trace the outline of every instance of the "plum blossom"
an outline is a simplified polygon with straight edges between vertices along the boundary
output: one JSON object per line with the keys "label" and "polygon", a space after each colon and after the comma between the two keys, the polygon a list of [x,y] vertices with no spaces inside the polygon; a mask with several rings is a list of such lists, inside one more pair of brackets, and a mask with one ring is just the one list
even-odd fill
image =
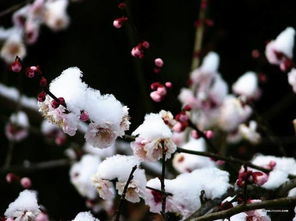
{"label": "plum blossom", "polygon": [[64,132],[71,136],[75,135],[78,128],[81,124],[81,114],[87,113],[88,117],[88,124],[85,135],[86,141],[93,146],[101,148],[106,148],[112,145],[118,136],[123,136],[126,130],[128,130],[130,125],[128,113],[128,108],[124,106],[111,94],[101,95],[100,91],[91,88],[81,80],[82,76],[82,72],[76,67],[72,67],[67,69],[58,77],[51,82],[48,89],[61,101],[58,102],[48,95],[45,96],[45,100],[41,100],[38,102],[40,111],[46,119],[63,129]]}
{"label": "plum blossom", "polygon": [[[101,198],[106,199],[111,199],[115,196],[115,191],[113,185],[115,182],[115,187],[120,196],[123,192],[124,186],[125,186],[133,167],[135,166],[139,167],[140,162],[133,156],[115,155],[107,158],[98,166],[97,171],[93,178],[92,177],[93,184],[96,188]],[[137,168],[133,174],[133,178],[129,184],[126,195],[126,200],[133,202],[139,202],[141,198],[145,198],[146,179],[145,175],[144,170]]]}
{"label": "plum blossom", "polygon": [[28,132],[29,122],[28,118],[25,112],[20,111],[11,115],[8,123],[6,124],[5,129],[5,134],[8,139],[11,140],[18,142],[24,139],[28,136]]}
{"label": "plum blossom", "polygon": [[278,35],[276,39],[271,41],[266,45],[265,54],[267,59],[271,64],[278,65],[282,71],[286,71],[290,69],[292,64],[293,54],[294,40],[295,32],[294,28],[290,27],[288,27]]}
{"label": "plum blossom", "polygon": [[5,216],[12,219],[16,221],[26,221],[35,220],[35,218],[39,215],[41,211],[40,212],[39,206],[37,202],[37,195],[35,191],[23,190],[19,195],[17,199],[13,202],[9,204],[9,206],[5,212]]}
{"label": "plum blossom", "polygon": [[100,163],[100,159],[97,156],[93,155],[87,154],[82,157],[80,161],[73,164],[70,170],[70,176],[71,182],[82,196],[87,198],[90,199],[94,199],[97,197],[97,193],[96,189],[92,184],[91,180],[92,176],[96,173],[97,168]]}
{"label": "plum blossom", "polygon": [[252,112],[252,111],[251,107],[247,105],[243,105],[241,101],[233,96],[232,95],[228,95],[224,101],[222,105],[220,114],[219,119],[219,126],[222,130],[231,132],[232,131],[236,130],[241,123],[248,119]]}
{"label": "plum blossom", "polygon": [[254,121],[250,121],[248,126],[245,124],[240,124],[239,127],[239,132],[243,138],[249,141],[254,144],[255,144],[259,143],[261,138],[260,134],[256,131],[257,129],[257,123]]}
{"label": "plum blossom", "polygon": [[71,221],[100,221],[100,220],[96,218],[89,212],[82,212],[78,213],[74,219]]}
{"label": "plum blossom", "polygon": [[45,4],[45,10],[44,21],[46,25],[54,31],[58,31],[67,28],[69,24],[69,17],[66,11],[69,2],[67,1],[69,0],[47,0]]}
{"label": "plum blossom", "polygon": [[270,189],[275,189],[288,180],[288,176],[289,174],[294,175],[296,175],[296,163],[295,159],[286,157],[276,157],[272,156],[256,155],[252,161],[253,164],[270,169],[272,169],[272,170],[269,174],[267,182],[262,185],[263,188]]}
{"label": "plum blossom", "polygon": [[22,37],[23,32],[22,29],[15,27],[10,28],[6,30],[0,27],[0,40],[5,40],[1,49],[0,54],[1,58],[3,58],[6,63],[13,63],[16,57],[17,56],[22,59],[26,56],[26,50]]}
{"label": "plum blossom", "polygon": [[[200,207],[201,204],[199,195],[203,189],[205,191],[205,195],[207,199],[213,199],[220,196],[226,192],[229,186],[229,174],[226,172],[213,167],[209,168],[197,169],[190,173],[185,173],[178,176],[174,179],[170,180],[165,179],[165,191],[170,194],[167,197],[166,211],[175,213],[180,214],[185,218],[189,216]],[[155,191],[160,189],[160,180],[157,178],[148,181],[146,186],[156,189],[156,190],[152,190],[147,187],[147,197],[145,203],[150,207],[150,211],[154,213],[161,213],[161,192]],[[215,178],[215,182],[211,181]]]}
{"label": "plum blossom", "polygon": [[131,143],[131,147],[134,153],[139,159],[143,160],[154,161],[158,160],[162,158],[163,150],[164,148],[165,155],[165,159],[169,159],[172,153],[174,153],[176,149],[176,145],[172,140],[172,133],[170,129],[166,124],[162,118],[160,114],[151,113],[146,115],[144,121],[132,134],[133,136],[137,136],[134,142]]}
{"label": "plum blossom", "polygon": [[239,95],[247,99],[248,100],[253,99],[257,99],[260,94],[260,91],[258,87],[258,79],[256,75],[256,73],[249,71],[242,75],[232,86],[232,88],[235,94]]}
{"label": "plum blossom", "polygon": [[[194,171],[192,170],[208,167],[214,167],[215,165],[214,161],[208,158],[185,153],[178,153],[174,155],[173,161],[173,165],[176,170],[181,173],[184,173]],[[200,139],[191,139],[189,142],[182,146],[183,150],[184,149],[199,151],[205,151],[206,147],[205,142],[203,138],[198,138]]]}

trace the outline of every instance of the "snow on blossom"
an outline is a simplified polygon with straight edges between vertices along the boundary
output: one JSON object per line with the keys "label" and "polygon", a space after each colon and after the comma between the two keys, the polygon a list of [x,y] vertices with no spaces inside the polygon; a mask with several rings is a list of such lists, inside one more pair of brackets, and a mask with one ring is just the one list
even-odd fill
{"label": "snow on blossom", "polygon": [[[197,169],[190,173],[185,173],[178,176],[174,179],[170,180],[165,179],[165,191],[170,194],[167,197],[166,211],[181,214],[185,218],[189,216],[201,206],[200,197],[201,191],[204,190],[205,192],[205,197],[208,199],[213,199],[220,196],[226,192],[229,186],[229,174],[226,172],[213,167],[211,168],[207,168]],[[150,207],[150,211],[156,213],[161,213],[161,193],[155,190],[147,189],[147,195],[145,203]],[[155,178],[148,181],[147,186],[155,189],[160,190],[161,188],[159,179]],[[211,181],[215,178],[215,182]]]}
{"label": "snow on blossom", "polygon": [[287,71],[290,67],[292,58],[293,58],[293,54],[294,42],[295,32],[294,28],[290,27],[288,27],[278,35],[276,39],[269,42],[266,46],[265,53],[266,57],[270,64],[279,65],[281,70],[283,71]]}
{"label": "snow on blossom", "polygon": [[137,136],[134,142],[131,143],[131,147],[134,153],[139,159],[144,160],[153,161],[158,160],[162,158],[163,148],[165,152],[165,159],[169,159],[172,153],[176,152],[176,146],[172,139],[172,133],[169,127],[165,123],[160,114],[151,113],[146,115],[144,121],[132,134],[133,136]]}
{"label": "snow on blossom", "polygon": [[250,72],[247,72],[241,76],[239,78],[232,86],[232,89],[235,94],[245,97],[247,99],[257,99],[260,94],[260,92],[258,86],[258,79],[256,73],[254,72],[248,71]]}
{"label": "snow on blossom", "polygon": [[291,197],[296,196],[296,187],[295,187],[291,189],[290,189],[288,193],[288,197]]}
{"label": "snow on blossom", "polygon": [[41,211],[40,212],[39,206],[37,202],[37,195],[35,191],[25,190],[19,194],[19,195],[17,199],[13,202],[9,204],[9,206],[5,212],[5,216],[8,218],[12,218],[13,220],[20,221],[27,221],[34,220],[38,215]]}
{"label": "snow on blossom", "polygon": [[96,218],[89,212],[82,212],[78,213],[74,219],[71,221],[98,221],[100,220]]}
{"label": "snow on blossom", "polygon": [[6,124],[5,129],[5,133],[6,137],[10,140],[16,141],[18,142],[24,139],[28,136],[28,132],[29,122],[28,118],[25,112],[20,111],[11,115],[8,123]]}
{"label": "snow on blossom", "polygon": [[296,70],[294,67],[288,74],[288,81],[291,86],[292,86],[294,93],[296,93]]}
{"label": "snow on blossom", "polygon": [[[176,170],[181,173],[184,173],[194,171],[192,170],[208,167],[214,167],[215,165],[214,161],[206,157],[198,156],[190,154],[184,153],[176,153],[173,159],[173,165]],[[206,150],[206,146],[205,141],[202,137],[198,139],[191,139],[189,142],[182,146],[183,149],[198,151],[204,151]]]}
{"label": "snow on blossom", "polygon": [[131,172],[134,166],[138,166],[133,175],[133,180],[129,183],[126,195],[126,200],[133,202],[139,202],[141,198],[145,198],[146,178],[144,170],[139,168],[140,162],[133,156],[116,155],[111,157],[106,158],[103,162],[98,165],[97,171],[95,175],[92,179],[93,183],[97,190],[101,198],[106,199],[112,199],[115,193],[112,182],[114,182],[119,195],[121,195]]}
{"label": "snow on blossom", "polygon": [[294,175],[296,175],[296,163],[295,159],[286,157],[276,157],[272,156],[256,155],[252,161],[252,163],[259,166],[268,168],[273,170],[269,173],[269,174],[267,182],[263,185],[262,186],[263,188],[270,189],[275,189],[288,180],[288,176],[289,174]]}
{"label": "snow on blossom", "polygon": [[90,122],[87,127],[85,135],[86,141],[93,146],[102,148],[106,148],[112,145],[118,136],[124,135],[125,130],[128,130],[130,124],[127,107],[122,105],[114,96],[109,94],[105,95],[101,95],[100,91],[88,87],[86,83],[82,82],[82,72],[76,67],[65,69],[60,76],[55,79],[50,83],[49,89],[57,98],[65,100],[65,106],[61,105],[56,106],[52,105],[53,99],[47,94],[45,101],[39,103],[39,109],[45,118],[62,128],[64,132],[71,136],[75,135],[77,130],[81,125],[81,114],[87,113]]}
{"label": "snow on blossom", "polygon": [[240,100],[231,95],[228,95],[225,99],[222,105],[219,118],[219,125],[222,130],[231,132],[232,131],[236,130],[239,125],[248,119],[252,112],[252,111],[251,107],[247,105],[243,105]]}
{"label": "snow on blossom", "polygon": [[16,57],[17,56],[22,59],[26,56],[26,50],[22,37],[23,32],[20,28],[14,27],[11,28],[6,30],[0,27],[0,41],[1,39],[5,40],[1,49],[0,54],[1,58],[3,58],[5,62],[10,64],[10,63],[14,62],[14,61]]}
{"label": "snow on blossom", "polygon": [[68,6],[68,0],[47,0],[45,4],[45,13],[44,20],[46,25],[54,31],[58,31],[64,29],[68,27],[70,20],[70,19],[66,11],[66,10]]}
{"label": "snow on blossom", "polygon": [[71,182],[82,196],[87,198],[90,199],[94,199],[97,197],[97,193],[96,189],[92,184],[91,180],[92,176],[96,173],[97,168],[100,163],[100,158],[94,155],[87,154],[82,157],[80,161],[73,164],[70,170],[70,178]]}
{"label": "snow on blossom", "polygon": [[94,147],[88,143],[86,142],[83,146],[82,148],[86,153],[90,154],[95,155],[101,159],[101,160],[111,156],[115,154],[116,148],[115,149],[115,144],[113,144],[110,146],[106,148],[102,149]]}

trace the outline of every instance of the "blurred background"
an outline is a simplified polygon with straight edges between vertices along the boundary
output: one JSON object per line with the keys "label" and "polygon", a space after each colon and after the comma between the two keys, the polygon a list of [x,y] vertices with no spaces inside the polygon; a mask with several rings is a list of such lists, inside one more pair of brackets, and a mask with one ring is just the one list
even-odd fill
{"label": "blurred background", "polygon": [[[103,0],[85,0],[71,4],[68,9],[71,20],[70,26],[62,32],[54,32],[43,26],[37,43],[27,47],[28,55],[24,60],[25,65],[39,65],[48,79],[54,79],[65,69],[72,66],[78,66],[84,73],[84,80],[92,87],[98,89],[103,93],[112,93],[119,100],[130,108],[131,122],[131,131],[137,127],[142,121],[145,113],[154,112],[164,109],[177,113],[180,109],[180,104],[176,98],[179,93],[180,88],[186,86],[190,71],[194,42],[195,22],[198,18],[200,0],[164,0],[160,1],[154,0],[144,1],[128,0],[129,9],[131,14],[130,18],[137,29],[137,33],[133,36],[126,28],[115,29],[112,24],[114,19],[122,16],[121,12],[117,7],[117,1]],[[296,18],[294,0],[277,1],[273,0],[243,0],[239,1],[229,0],[210,0],[207,17],[212,20],[214,25],[206,28],[201,56],[210,51],[216,51],[220,56],[220,71],[224,79],[231,85],[241,75],[249,70],[265,74],[266,80],[261,86],[263,92],[261,99],[255,103],[256,109],[269,125],[274,134],[282,138],[285,149],[291,155],[295,156],[295,142],[292,121],[295,117],[296,97],[287,81],[287,75],[274,66],[269,65],[264,58],[265,43],[274,38],[288,26],[296,27]],[[54,220],[68,220],[74,217],[78,211],[86,210],[84,201],[70,183],[68,177],[69,167],[47,170],[23,175],[29,175],[33,182],[33,189],[38,189],[40,202],[45,206]],[[45,143],[43,137],[31,135],[26,139],[16,145],[12,161],[13,165],[21,164],[25,159],[34,162],[64,158],[63,154],[66,147],[59,147]],[[10,185],[5,182],[5,174],[0,173],[0,214],[3,214],[9,203],[15,199],[21,188],[17,185]],[[154,81],[171,81],[174,86],[169,92],[169,96],[160,104],[152,102],[149,96],[150,91],[149,86]],[[268,139],[259,146],[251,146],[239,157],[248,159],[254,152],[279,155],[278,151]],[[0,82],[11,87],[18,87],[17,74],[9,72],[6,64],[0,60]],[[141,40],[148,40],[151,46],[143,60],[139,60],[130,56],[131,48]],[[25,95],[35,97],[40,90],[37,83],[29,79],[23,78],[22,87]],[[4,134],[4,122],[1,122],[0,139],[0,163],[4,161],[8,144]],[[153,60],[159,56],[166,62],[160,74],[153,73]],[[14,108],[1,100],[1,115],[8,117]],[[19,0],[0,1],[0,12],[21,1]],[[11,23],[11,14],[0,18],[0,26],[9,27]],[[37,127],[40,123],[40,117],[32,115],[31,124]],[[251,58],[253,49],[258,49],[262,56],[258,59]],[[230,151],[239,148],[235,145]]]}

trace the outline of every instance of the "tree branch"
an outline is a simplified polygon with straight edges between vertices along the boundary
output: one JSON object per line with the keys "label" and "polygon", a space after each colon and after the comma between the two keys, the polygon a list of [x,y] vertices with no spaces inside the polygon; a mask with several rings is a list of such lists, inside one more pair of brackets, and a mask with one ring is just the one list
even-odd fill
{"label": "tree branch", "polygon": [[233,208],[222,211],[211,213],[201,217],[196,217],[198,218],[193,217],[189,219],[186,219],[186,221],[192,220],[197,221],[207,221],[219,219],[228,218],[236,214],[243,212],[257,209],[281,207],[281,208],[292,205],[295,205],[296,201],[296,197],[289,197],[285,198],[281,198],[254,203],[246,204],[242,204],[237,206]]}

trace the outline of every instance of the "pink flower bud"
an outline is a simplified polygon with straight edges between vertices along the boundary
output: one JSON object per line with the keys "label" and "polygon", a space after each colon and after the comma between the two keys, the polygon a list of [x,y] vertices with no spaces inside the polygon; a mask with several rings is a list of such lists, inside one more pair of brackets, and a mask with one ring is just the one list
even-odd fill
{"label": "pink flower bud", "polygon": [[164,65],[164,63],[162,59],[160,58],[156,58],[154,61],[155,65],[160,68]]}
{"label": "pink flower bud", "polygon": [[173,86],[171,82],[166,82],[165,85],[167,88],[172,88],[172,86]]}
{"label": "pink flower bud", "polygon": [[195,138],[196,139],[200,138],[199,134],[196,130],[192,130],[191,133],[191,137]]}
{"label": "pink flower bud", "polygon": [[150,87],[152,90],[156,90],[157,88],[162,86],[163,85],[159,82],[155,82],[151,84]]}
{"label": "pink flower bud", "polygon": [[139,58],[143,58],[144,56],[144,54],[142,50],[137,46],[133,48],[131,52],[131,55],[134,57]]}
{"label": "pink flower bud", "polygon": [[154,102],[161,102],[163,98],[164,97],[160,95],[157,91],[154,91],[150,93],[150,96]]}
{"label": "pink flower bud", "polygon": [[275,161],[271,160],[268,165],[269,169],[273,169],[276,165],[277,163]]}
{"label": "pink flower bud", "polygon": [[179,133],[185,130],[188,125],[188,123],[186,122],[177,122],[172,129],[174,129],[172,130]]}
{"label": "pink flower bud", "polygon": [[123,24],[129,19],[126,17],[122,17],[117,19],[116,18],[113,22],[113,25],[114,27],[119,29],[120,28],[124,25]]}
{"label": "pink flower bud", "polygon": [[191,111],[192,109],[191,105],[185,105],[183,108],[184,111]]}
{"label": "pink flower bud", "polygon": [[10,183],[17,181],[19,178],[19,177],[12,173],[8,173],[6,176],[6,180],[9,184]]}
{"label": "pink flower bud", "polygon": [[62,135],[64,136],[58,135],[55,139],[55,143],[60,146],[61,145],[63,145],[66,141],[66,136]]}
{"label": "pink flower bud", "polygon": [[214,134],[212,130],[207,130],[205,133],[206,137],[209,139],[213,138]]}
{"label": "pink flower bud", "polygon": [[165,87],[161,86],[162,87],[158,87],[157,90],[156,90],[159,95],[163,96],[167,94],[167,91]]}
{"label": "pink flower bud", "polygon": [[88,121],[89,120],[89,116],[87,112],[83,111],[82,112],[80,115],[80,120],[84,122]]}
{"label": "pink flower bud", "polygon": [[61,105],[65,106],[66,105],[65,101],[63,97],[59,97],[58,99],[59,99]]}
{"label": "pink flower bud", "polygon": [[48,84],[48,82],[46,78],[45,77],[41,77],[40,82],[39,80],[39,85],[42,87],[46,87]]}
{"label": "pink flower bud", "polygon": [[52,100],[51,102],[51,106],[55,109],[59,107],[60,103],[60,101]]}
{"label": "pink flower bud", "polygon": [[16,72],[17,73],[21,71],[22,69],[21,59],[17,56],[14,62],[10,65],[10,69],[12,72]]}
{"label": "pink flower bud", "polygon": [[252,175],[254,183],[261,186],[262,185],[268,181],[268,175],[266,173],[260,172],[253,172]]}
{"label": "pink flower bud", "polygon": [[28,67],[26,70],[26,75],[28,78],[32,78],[36,76],[36,74],[41,74],[41,70],[40,70],[39,66],[30,66],[32,67]]}
{"label": "pink flower bud", "polygon": [[40,102],[44,102],[44,101],[46,97],[46,92],[43,91],[39,93],[37,97],[37,100]]}
{"label": "pink flower bud", "polygon": [[23,177],[20,181],[21,184],[23,188],[27,189],[31,187],[32,186],[32,182],[31,182],[30,178],[26,177]]}
{"label": "pink flower bud", "polygon": [[142,44],[142,48],[143,46],[146,50],[147,49],[151,46],[150,45],[148,41],[143,41]]}

